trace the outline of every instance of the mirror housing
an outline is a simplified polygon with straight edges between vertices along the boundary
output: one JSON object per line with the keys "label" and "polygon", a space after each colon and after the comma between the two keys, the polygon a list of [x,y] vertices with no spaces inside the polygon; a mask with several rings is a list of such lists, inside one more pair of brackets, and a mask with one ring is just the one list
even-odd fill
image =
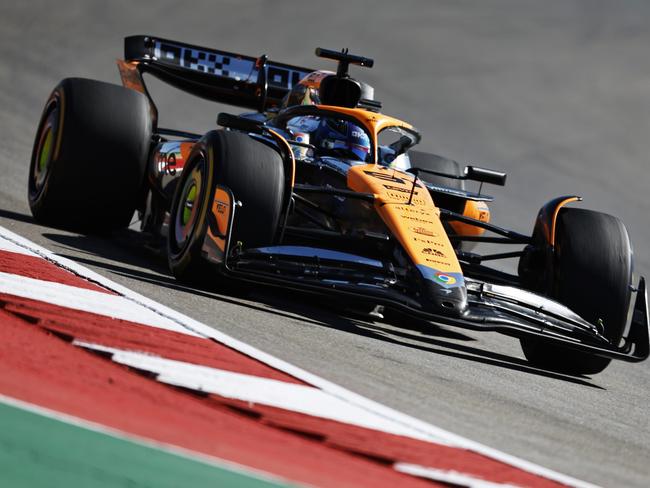
{"label": "mirror housing", "polygon": [[263,131],[263,124],[257,121],[222,112],[218,114],[217,120],[217,124],[223,127],[252,133],[261,134]]}
{"label": "mirror housing", "polygon": [[465,169],[465,179],[475,181],[497,185],[504,186],[506,182],[507,175],[506,173],[484,168],[472,166],[467,166]]}

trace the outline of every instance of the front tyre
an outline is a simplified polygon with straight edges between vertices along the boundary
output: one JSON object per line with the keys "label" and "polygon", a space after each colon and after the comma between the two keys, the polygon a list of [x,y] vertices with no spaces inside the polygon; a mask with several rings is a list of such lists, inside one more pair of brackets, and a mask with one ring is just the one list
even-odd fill
{"label": "front tyre", "polygon": [[233,193],[235,200],[241,202],[242,206],[236,209],[231,238],[232,243],[240,243],[243,248],[267,246],[275,243],[282,209],[282,200],[284,192],[284,166],[280,155],[275,149],[243,133],[228,131],[211,131],[204,135],[195,145],[183,170],[172,201],[168,237],[168,260],[171,271],[178,280],[190,283],[203,283],[215,280],[213,272],[202,257],[201,250],[208,226],[208,216],[217,184],[227,186]]}
{"label": "front tyre", "polygon": [[84,232],[115,229],[128,226],[139,199],[151,140],[152,124],[148,100],[143,94],[123,87],[98,81],[78,78],[63,79],[53,91],[45,106],[35,139],[29,171],[28,200],[33,215],[38,222]]}
{"label": "front tyre", "polygon": [[[556,269],[552,296],[592,324],[602,321],[605,336],[613,346],[618,346],[624,332],[631,297],[632,269],[632,252],[629,238],[623,223],[615,217],[595,211],[572,208],[562,208],[558,216],[556,232]],[[610,359],[587,354],[553,344],[537,338],[521,338],[521,344],[526,358],[533,364],[547,369],[570,374],[595,374],[604,370],[611,363]]]}

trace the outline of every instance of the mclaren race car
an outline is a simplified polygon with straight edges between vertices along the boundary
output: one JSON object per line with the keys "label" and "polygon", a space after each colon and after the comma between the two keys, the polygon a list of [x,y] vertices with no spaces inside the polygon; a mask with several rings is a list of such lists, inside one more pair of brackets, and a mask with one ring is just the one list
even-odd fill
{"label": "mclaren race car", "polygon": [[[414,149],[421,136],[412,125],[383,114],[372,87],[349,76],[351,66],[372,68],[374,60],[344,52],[316,49],[316,55],[337,63],[336,72],[314,70],[270,61],[266,55],[256,58],[149,36],[133,36],[125,39],[125,59],[117,61],[123,86],[79,78],[63,79],[47,100],[35,140],[29,175],[28,201],[36,221],[84,232],[128,227],[137,210],[143,231],[165,240],[169,267],[177,279],[189,282],[210,282],[227,287],[235,281],[341,296],[345,301],[402,312],[406,322],[412,315],[441,324],[476,330],[497,331],[520,339],[526,358],[535,366],[570,374],[600,373],[614,358],[637,363],[650,355],[645,279],[633,282],[632,252],[628,234],[619,218],[571,206],[579,196],[562,196],[543,205],[528,236],[492,224],[484,184],[505,185],[506,174],[475,166],[459,167],[458,162]],[[249,114],[218,114],[219,127],[198,135],[158,126],[158,110],[143,81],[145,73],[201,98],[247,109]],[[518,274],[505,273],[485,266],[491,260],[518,258]],[[503,253],[482,255],[474,251],[477,243],[509,245]],[[476,181],[477,193],[466,189],[467,181]]]}

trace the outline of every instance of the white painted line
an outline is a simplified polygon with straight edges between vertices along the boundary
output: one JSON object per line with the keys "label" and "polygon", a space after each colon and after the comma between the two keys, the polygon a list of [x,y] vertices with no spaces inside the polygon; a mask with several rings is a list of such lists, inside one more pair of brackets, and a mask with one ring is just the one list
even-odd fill
{"label": "white painted line", "polygon": [[227,460],[204,454],[199,452],[136,435],[77,417],[11,397],[0,394],[0,403],[17,408],[61,422],[126,441],[162,451],[190,460],[239,473],[248,476],[252,476],[275,483],[296,485],[296,483],[273,474]]}
{"label": "white painted line", "polygon": [[129,351],[78,341],[72,341],[75,345],[93,350],[112,354],[113,361],[127,366],[157,374],[157,381],[202,392],[215,394],[228,398],[265,405],[357,426],[431,442],[444,442],[444,439],[438,439],[371,412],[325,392],[317,388],[227,371],[154,356],[142,353]]}
{"label": "white painted line", "polygon": [[177,332],[203,337],[183,327],[176,322],[160,315],[121,296],[106,293],[87,289],[0,272],[0,293],[36,300],[59,306],[110,317]]}
{"label": "white painted line", "polygon": [[406,463],[395,463],[394,468],[396,471],[411,475],[446,483],[456,486],[471,488],[516,488],[518,485],[496,483],[484,480],[453,471],[448,471]]}
{"label": "white painted line", "polygon": [[419,431],[423,434],[445,439],[447,444],[468,449],[540,476],[577,488],[596,488],[596,485],[562,474],[465,438],[371,400],[284,361],[152,300],[112,281],[69,259],[61,257],[42,247],[0,226],[0,235],[17,245],[21,246],[42,257],[124,296],[126,298],[176,322],[188,330],[213,339],[238,351],[323,390],[350,403]]}
{"label": "white painted line", "polygon": [[26,255],[34,257],[38,255],[24,247],[18,245],[0,236],[0,251],[6,251]]}

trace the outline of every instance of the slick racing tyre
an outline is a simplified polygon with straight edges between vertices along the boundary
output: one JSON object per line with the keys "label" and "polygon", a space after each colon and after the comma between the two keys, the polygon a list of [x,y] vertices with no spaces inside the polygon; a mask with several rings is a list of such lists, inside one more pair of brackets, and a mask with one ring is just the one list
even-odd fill
{"label": "slick racing tyre", "polygon": [[214,270],[207,266],[201,255],[201,250],[208,226],[208,216],[216,185],[226,186],[232,191],[235,201],[241,202],[241,207],[236,208],[231,237],[232,244],[240,242],[243,249],[271,245],[275,242],[282,210],[284,189],[284,167],[280,154],[275,150],[243,133],[228,131],[211,131],[204,135],[194,147],[183,170],[172,201],[168,238],[168,259],[170,268],[175,277],[183,282],[194,283],[218,282]]}
{"label": "slick racing tyre", "polygon": [[[413,150],[408,153],[411,164],[410,166],[457,176],[461,176],[462,174],[459,164],[455,161],[434,154]],[[448,187],[455,189],[461,190],[465,189],[464,181],[456,179],[443,177],[425,173],[421,173],[417,176],[423,180],[432,184]]]}
{"label": "slick racing tyre", "polygon": [[147,98],[141,93],[116,85],[80,78],[63,79],[54,90],[45,105],[34,143],[29,172],[28,199],[33,216],[39,222],[82,232],[117,229],[128,225],[136,207],[143,179],[151,139],[152,125]]}
{"label": "slick racing tyre", "polygon": [[[570,208],[561,208],[558,218],[556,232],[556,267],[554,285],[554,298],[567,306],[587,321],[594,324],[601,322],[604,327],[604,335],[613,346],[618,346],[624,332],[631,297],[632,269],[632,252],[628,234],[622,222],[613,216],[589,210]],[[604,370],[612,360],[555,345],[536,338],[522,338],[521,343],[525,356],[532,364],[551,370],[572,374],[595,374]]]}

